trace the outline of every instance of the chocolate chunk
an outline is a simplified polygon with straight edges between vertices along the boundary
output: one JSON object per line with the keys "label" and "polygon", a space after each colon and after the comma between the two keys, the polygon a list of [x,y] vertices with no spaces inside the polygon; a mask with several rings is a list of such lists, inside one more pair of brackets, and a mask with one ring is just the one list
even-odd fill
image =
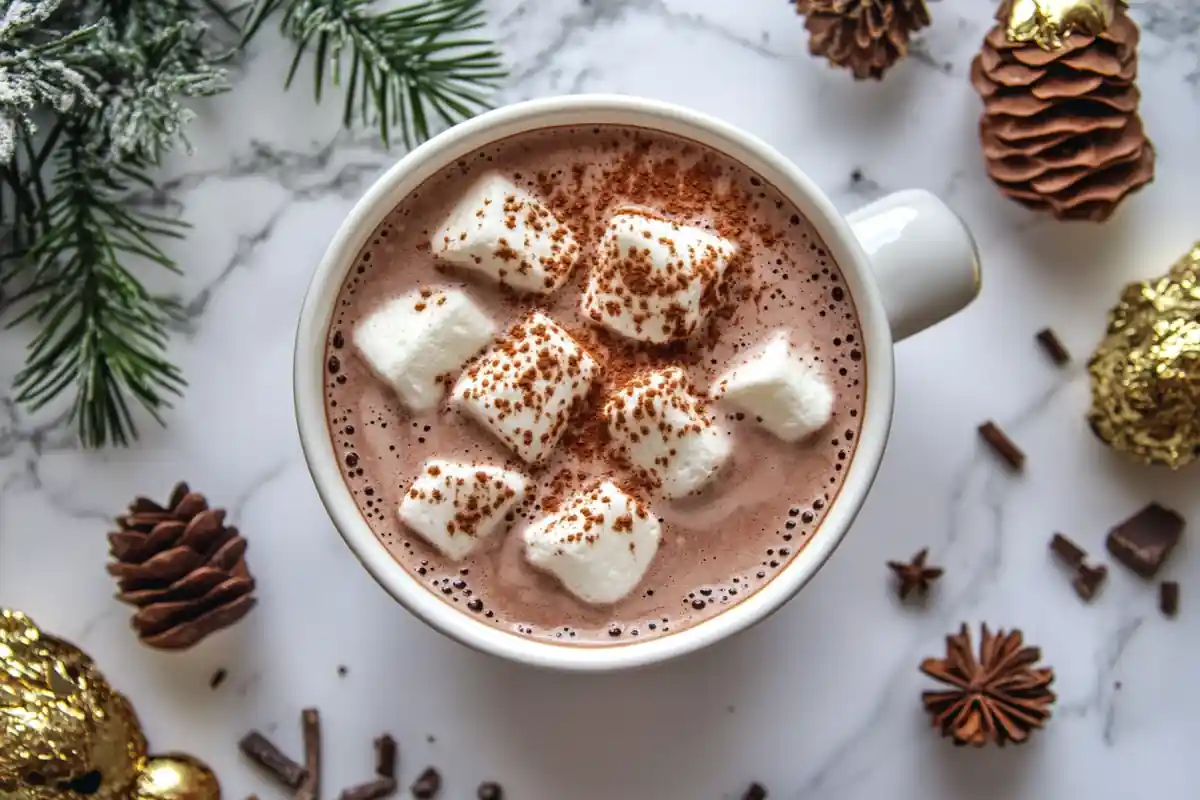
{"label": "chocolate chunk", "polygon": [[477,800],[503,800],[504,794],[502,787],[497,783],[488,781],[480,784],[477,790]]}
{"label": "chocolate chunk", "polygon": [[1078,568],[1083,564],[1086,557],[1085,551],[1072,541],[1060,533],[1055,533],[1050,544],[1050,548],[1063,562],[1072,567]]}
{"label": "chocolate chunk", "polygon": [[1054,332],[1049,327],[1040,331],[1036,336],[1038,342],[1047,354],[1056,365],[1061,366],[1068,364],[1071,360],[1071,356],[1061,341]]}
{"label": "chocolate chunk", "polygon": [[212,675],[209,682],[210,689],[215,690],[223,684],[228,675],[227,670],[223,668],[219,668]]}
{"label": "chocolate chunk", "polygon": [[767,791],[763,785],[757,782],[753,782],[743,795],[741,800],[765,800],[768,795]]}
{"label": "chocolate chunk", "polygon": [[393,737],[387,733],[375,740],[376,756],[376,774],[383,778],[395,778],[397,763],[397,746]]}
{"label": "chocolate chunk", "polygon": [[1127,567],[1144,578],[1152,578],[1164,564],[1181,538],[1184,522],[1180,514],[1152,502],[1136,514],[1110,531],[1106,541],[1107,548],[1114,557]]}
{"label": "chocolate chunk", "polygon": [[278,782],[291,789],[296,789],[304,782],[308,775],[307,770],[287,756],[261,734],[253,730],[239,742],[239,749],[251,760],[271,775]]}
{"label": "chocolate chunk", "polygon": [[1102,565],[1090,567],[1082,563],[1078,565],[1077,572],[1072,584],[1080,598],[1086,601],[1091,601],[1106,579],[1108,569]]}
{"label": "chocolate chunk", "polygon": [[1014,470],[1022,470],[1025,460],[1025,455],[993,422],[989,421],[981,425],[978,430],[981,436],[994,452],[1009,464]]}
{"label": "chocolate chunk", "polygon": [[344,790],[339,796],[339,800],[376,800],[394,794],[397,788],[395,778],[380,778]]}
{"label": "chocolate chunk", "polygon": [[431,800],[436,797],[441,787],[441,777],[439,772],[433,767],[429,767],[423,772],[411,786],[411,791],[414,797],[418,800]]}
{"label": "chocolate chunk", "polygon": [[1165,581],[1160,584],[1160,592],[1159,603],[1161,612],[1167,617],[1174,618],[1178,613],[1180,593],[1180,587],[1177,581]]}

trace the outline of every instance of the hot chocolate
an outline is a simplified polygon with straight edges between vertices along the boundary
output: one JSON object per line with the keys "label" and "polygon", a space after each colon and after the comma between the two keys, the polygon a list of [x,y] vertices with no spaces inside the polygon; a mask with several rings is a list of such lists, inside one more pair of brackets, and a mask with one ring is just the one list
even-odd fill
{"label": "hot chocolate", "polygon": [[602,126],[538,130],[478,150],[428,180],[388,216],[358,257],[341,289],[327,341],[326,413],[345,479],[371,529],[403,566],[445,601],[507,631],[566,644],[604,644],[669,634],[708,619],[763,587],[814,535],[851,462],[863,412],[866,370],[859,321],[840,274],[814,229],[777,190],[736,162],[696,143],[639,129]]}

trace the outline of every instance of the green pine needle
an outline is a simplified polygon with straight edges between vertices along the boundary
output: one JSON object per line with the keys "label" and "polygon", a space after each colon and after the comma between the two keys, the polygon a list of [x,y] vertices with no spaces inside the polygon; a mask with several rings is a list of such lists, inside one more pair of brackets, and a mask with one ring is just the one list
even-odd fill
{"label": "green pine needle", "polygon": [[166,359],[167,325],[179,311],[175,302],[151,295],[125,264],[129,260],[144,260],[176,272],[175,263],[154,243],[157,236],[179,237],[185,224],[136,211],[127,203],[132,183],[149,182],[146,163],[127,161],[115,169],[106,156],[98,156],[86,140],[87,130],[70,126],[55,153],[55,173],[43,221],[44,230],[20,263],[24,265],[17,275],[26,285],[13,301],[25,308],[12,324],[33,320],[40,329],[29,345],[26,364],[15,380],[18,401],[36,411],[67,391],[75,394],[70,415],[85,446],[126,445],[138,435],[130,404],[138,404],[161,423],[161,412],[170,406],[167,396],[179,394],[185,383],[179,370]]}
{"label": "green pine needle", "polygon": [[281,31],[296,43],[296,51],[285,83],[289,88],[306,53],[314,56],[314,93],[319,103],[327,82],[344,90],[343,126],[350,128],[357,117],[363,124],[378,124],[382,141],[389,146],[396,133],[408,149],[432,136],[437,125],[451,126],[489,108],[487,95],[506,74],[494,42],[471,34],[485,26],[481,0],[426,0],[385,12],[371,12],[371,0],[258,0],[243,26],[244,42],[254,35],[270,15],[282,9]]}

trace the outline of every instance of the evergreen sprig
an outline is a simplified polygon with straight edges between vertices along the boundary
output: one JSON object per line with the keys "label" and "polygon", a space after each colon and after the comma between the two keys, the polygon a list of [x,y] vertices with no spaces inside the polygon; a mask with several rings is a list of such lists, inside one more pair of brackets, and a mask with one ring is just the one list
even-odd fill
{"label": "evergreen sprig", "polygon": [[378,125],[382,141],[389,146],[396,129],[404,145],[410,148],[431,136],[438,124],[451,126],[489,107],[486,95],[507,74],[492,40],[469,35],[485,26],[481,0],[426,0],[384,12],[373,12],[371,0],[257,0],[244,28],[245,41],[254,35],[270,15],[281,10],[280,30],[297,45],[285,86],[290,87],[307,52],[313,56],[315,98],[319,104],[328,79],[335,87],[344,87],[343,124],[349,129],[357,118],[365,125]]}
{"label": "evergreen sprig", "polygon": [[41,327],[29,346],[27,363],[16,379],[17,399],[36,411],[72,387],[75,391],[71,414],[86,446],[124,445],[137,435],[130,402],[137,402],[161,423],[161,411],[169,405],[166,395],[178,395],[184,384],[180,371],[165,358],[167,323],[179,312],[175,301],[151,295],[130,269],[129,262],[149,262],[174,271],[176,267],[155,242],[156,237],[179,238],[186,226],[178,221],[138,211],[127,201],[134,187],[153,187],[148,172],[153,162],[129,155],[116,165],[94,146],[86,127],[70,125],[56,151],[52,196],[44,206],[44,231],[25,257],[22,277],[29,282],[17,299],[29,301],[16,323],[34,319]]}
{"label": "evergreen sprig", "polygon": [[[193,115],[187,101],[228,90],[224,63],[234,54],[216,45],[206,22],[216,16],[235,28],[244,46],[273,14],[279,13],[281,30],[297,47],[286,84],[290,86],[306,53],[313,53],[316,101],[328,83],[345,88],[344,124],[377,124],[386,145],[395,130],[409,147],[429,137],[439,124],[451,125],[487,107],[485,94],[504,74],[492,42],[469,35],[484,25],[480,0],[422,0],[392,11],[374,12],[370,0],[259,0],[233,11],[211,0],[0,0],[0,215],[0,279],[8,304],[19,309],[12,323],[38,325],[16,384],[18,401],[36,410],[65,395],[71,397],[70,413],[84,446],[125,445],[137,437],[137,406],[158,421],[186,382],[166,355],[169,323],[180,310],[176,301],[150,293],[138,276],[145,266],[178,271],[160,242],[182,236],[187,224],[140,210],[132,200],[136,192],[154,189],[154,173],[166,153],[187,142],[186,129]],[[234,22],[246,10],[244,29]]]}
{"label": "evergreen sprig", "polygon": [[14,157],[19,129],[32,133],[35,128],[30,114],[41,105],[60,111],[68,111],[76,102],[94,106],[97,101],[91,85],[91,76],[86,72],[84,46],[104,27],[102,23],[91,23],[70,31],[56,31],[48,24],[63,0],[11,0],[0,18],[0,162],[6,163]]}

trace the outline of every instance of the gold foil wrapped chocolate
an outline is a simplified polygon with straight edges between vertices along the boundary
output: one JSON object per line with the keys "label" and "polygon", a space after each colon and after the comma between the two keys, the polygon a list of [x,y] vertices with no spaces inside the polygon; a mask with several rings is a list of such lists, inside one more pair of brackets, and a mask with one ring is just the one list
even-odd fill
{"label": "gold foil wrapped chocolate", "polygon": [[1110,445],[1144,463],[1180,468],[1200,457],[1200,242],[1162,278],[1127,286],[1118,305],[1109,314],[1108,332],[1089,362],[1093,400],[1087,419],[1096,435]]}
{"label": "gold foil wrapped chocolate", "polygon": [[125,697],[111,687],[89,657],[73,645],[42,633],[28,617],[15,611],[0,608],[0,800],[220,800],[220,787],[209,769],[196,760],[182,756],[148,757],[147,744],[134,710]]}
{"label": "gold foil wrapped chocolate", "polygon": [[1012,42],[1034,42],[1044,49],[1050,51],[1060,49],[1069,35],[1076,32],[1086,35],[1096,36],[1106,31],[1113,20],[1119,0],[1012,0],[1007,7],[1002,7],[1007,26],[1007,39]]}

